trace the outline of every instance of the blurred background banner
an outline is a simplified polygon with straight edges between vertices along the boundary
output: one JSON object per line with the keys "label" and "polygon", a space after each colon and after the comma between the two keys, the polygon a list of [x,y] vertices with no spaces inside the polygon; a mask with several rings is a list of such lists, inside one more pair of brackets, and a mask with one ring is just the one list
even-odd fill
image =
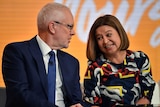
{"label": "blurred background banner", "polygon": [[[96,18],[102,15],[107,14],[112,14],[116,16],[120,20],[126,31],[129,37],[130,45],[129,49],[137,51],[140,50],[146,53],[149,57],[151,62],[152,70],[153,77],[155,81],[160,81],[160,68],[159,64],[160,60],[160,0],[0,0],[0,57],[2,57],[2,53],[5,45],[11,42],[16,42],[30,39],[37,34],[36,20],[37,14],[43,5],[49,2],[57,2],[62,3],[70,7],[75,19],[75,27],[76,35],[73,37],[69,48],[63,50],[70,53],[80,60],[80,69],[81,83],[83,80],[87,65],[86,52],[86,44],[90,28]],[[5,87],[4,82],[2,76],[1,67],[0,69],[0,86]],[[1,65],[2,60],[0,64]]]}

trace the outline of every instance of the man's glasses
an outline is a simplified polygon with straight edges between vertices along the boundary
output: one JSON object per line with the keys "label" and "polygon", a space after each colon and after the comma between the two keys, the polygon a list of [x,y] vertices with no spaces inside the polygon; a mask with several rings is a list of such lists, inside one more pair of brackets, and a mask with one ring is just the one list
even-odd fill
{"label": "man's glasses", "polygon": [[62,23],[57,21],[53,21],[56,23],[64,26],[71,31],[73,29],[73,25]]}

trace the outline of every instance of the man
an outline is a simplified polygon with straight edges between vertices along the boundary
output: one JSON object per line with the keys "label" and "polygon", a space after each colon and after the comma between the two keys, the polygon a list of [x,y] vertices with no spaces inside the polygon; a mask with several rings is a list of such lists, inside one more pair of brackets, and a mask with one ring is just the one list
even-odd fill
{"label": "man", "polygon": [[[82,107],[82,97],[79,80],[80,80],[79,73],[79,64],[78,60],[71,55],[67,53],[59,50],[63,48],[68,48],[70,41],[72,37],[75,33],[73,29],[74,22],[73,20],[73,16],[69,8],[61,4],[57,3],[48,3],[41,9],[39,13],[37,18],[38,34],[30,40],[16,43],[11,43],[6,46],[3,53],[2,64],[2,68],[3,76],[6,87],[7,96],[6,107]],[[49,77],[49,70],[48,72],[49,67],[48,63],[51,56],[49,54],[50,51],[54,52],[56,56],[55,55],[56,69],[56,75],[55,98],[53,102],[49,100],[49,95],[53,95],[48,92],[50,85],[48,85],[49,80],[46,78]]]}

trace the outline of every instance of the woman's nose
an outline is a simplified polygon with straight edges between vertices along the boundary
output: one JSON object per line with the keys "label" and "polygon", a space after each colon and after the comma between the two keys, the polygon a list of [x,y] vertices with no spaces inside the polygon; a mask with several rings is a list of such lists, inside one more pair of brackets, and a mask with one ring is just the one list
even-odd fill
{"label": "woman's nose", "polygon": [[110,40],[108,38],[104,36],[103,38],[105,38],[103,40],[105,44]]}

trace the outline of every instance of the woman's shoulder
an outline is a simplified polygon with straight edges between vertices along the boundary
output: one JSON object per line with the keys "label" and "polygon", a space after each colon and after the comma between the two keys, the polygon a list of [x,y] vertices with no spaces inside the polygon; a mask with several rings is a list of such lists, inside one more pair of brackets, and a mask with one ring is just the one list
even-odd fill
{"label": "woman's shoulder", "polygon": [[94,60],[88,60],[88,65],[98,67],[102,66],[106,61],[106,59],[98,57],[99,58],[95,58],[97,59],[93,61]]}
{"label": "woman's shoulder", "polygon": [[148,57],[147,54],[140,50],[136,51],[131,50],[127,50],[127,55],[130,56],[138,58],[143,57]]}

